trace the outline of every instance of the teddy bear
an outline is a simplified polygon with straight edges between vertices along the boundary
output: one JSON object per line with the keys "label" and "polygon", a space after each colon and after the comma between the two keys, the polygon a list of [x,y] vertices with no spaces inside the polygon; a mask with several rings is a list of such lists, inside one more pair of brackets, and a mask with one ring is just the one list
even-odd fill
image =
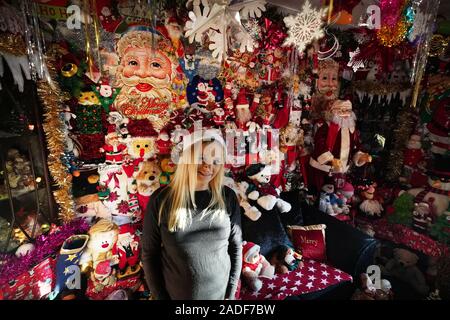
{"label": "teddy bear", "polygon": [[94,291],[98,292],[102,290],[104,287],[113,285],[116,281],[115,270],[111,267],[118,263],[118,258],[114,255],[112,251],[118,239],[119,229],[117,225],[112,222],[105,219],[101,219],[88,230],[89,239],[86,248],[80,258],[80,264],[84,272],[90,273],[90,278],[94,285]]}
{"label": "teddy bear", "polygon": [[243,251],[242,255],[243,259],[242,268],[242,276],[245,283],[250,289],[256,292],[262,288],[262,281],[259,277],[267,278],[271,279],[275,273],[275,269],[266,259],[260,252],[260,246],[252,242],[243,241]]}
{"label": "teddy bear", "polygon": [[290,171],[294,171],[296,167],[296,162],[299,155],[300,150],[304,143],[303,138],[303,131],[300,127],[295,125],[290,121],[289,124],[281,130],[280,141],[280,149],[286,156],[286,161]]}
{"label": "teddy bear", "polygon": [[382,274],[395,277],[409,284],[419,293],[424,296],[428,294],[429,288],[426,282],[424,275],[416,265],[419,259],[417,255],[405,249],[400,248],[396,248],[393,252],[393,257],[388,261],[384,267],[382,265]]}
{"label": "teddy bear", "polygon": [[161,173],[159,177],[159,181],[160,185],[168,185],[171,181],[175,172],[176,168],[176,166],[172,161],[170,158],[164,158],[160,160],[160,163]]}
{"label": "teddy bear", "polygon": [[271,265],[274,266],[276,274],[285,274],[290,271],[298,269],[303,267],[302,256],[289,246],[284,245],[280,245],[273,251],[269,260]]}
{"label": "teddy bear", "polygon": [[161,170],[156,161],[144,161],[139,164],[138,169],[134,177],[136,181],[137,185],[137,193],[139,204],[141,208],[144,212],[150,197],[152,193],[160,187],[159,178],[161,174]]}
{"label": "teddy bear", "polygon": [[276,206],[282,214],[291,210],[291,205],[287,202],[281,199],[279,196],[280,191],[274,187],[269,183],[271,179],[271,166],[266,165],[259,163],[253,164],[247,167],[245,171],[249,186],[246,191],[248,199],[256,201],[259,206],[266,210],[270,211]]}

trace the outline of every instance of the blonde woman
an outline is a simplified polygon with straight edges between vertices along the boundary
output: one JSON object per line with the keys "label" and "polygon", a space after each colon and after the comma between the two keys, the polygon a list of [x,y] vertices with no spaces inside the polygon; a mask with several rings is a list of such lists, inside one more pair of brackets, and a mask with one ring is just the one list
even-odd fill
{"label": "blonde woman", "polygon": [[230,188],[223,186],[225,147],[222,137],[216,133],[206,132],[197,141],[184,138],[184,149],[180,157],[173,180],[166,188],[157,190],[150,200],[144,222],[142,241],[142,259],[146,280],[151,292],[156,299],[219,300],[234,298],[242,266],[242,241],[240,209],[236,195]]}

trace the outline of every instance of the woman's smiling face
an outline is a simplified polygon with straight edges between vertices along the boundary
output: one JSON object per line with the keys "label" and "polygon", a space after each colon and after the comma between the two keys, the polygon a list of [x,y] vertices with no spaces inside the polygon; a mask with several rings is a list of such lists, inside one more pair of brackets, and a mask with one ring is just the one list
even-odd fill
{"label": "woman's smiling face", "polygon": [[218,143],[204,143],[202,147],[202,157],[199,161],[197,167],[197,180],[199,185],[205,186],[211,182],[224,164],[223,155],[223,150],[222,146]]}

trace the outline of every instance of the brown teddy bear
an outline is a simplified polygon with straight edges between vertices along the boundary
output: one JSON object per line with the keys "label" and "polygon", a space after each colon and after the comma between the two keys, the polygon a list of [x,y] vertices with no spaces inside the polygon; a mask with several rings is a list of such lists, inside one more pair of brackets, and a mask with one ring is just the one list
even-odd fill
{"label": "brown teddy bear", "polygon": [[296,252],[291,248],[285,245],[280,245],[272,252],[270,260],[269,260],[271,265],[274,266],[276,274],[284,274],[290,271],[298,269],[303,267],[302,256]]}
{"label": "brown teddy bear", "polygon": [[393,258],[389,260],[386,264],[382,269],[382,273],[385,275],[389,275],[397,278],[409,284],[419,293],[423,295],[427,295],[429,291],[429,288],[426,282],[424,275],[416,265],[419,259],[417,255],[405,249],[399,248],[395,248],[393,254]]}
{"label": "brown teddy bear", "polygon": [[153,192],[157,190],[160,186],[159,179],[161,174],[161,170],[156,161],[142,161],[139,165],[138,171],[135,175],[137,186],[137,193],[139,205],[143,211],[145,210],[150,197]]}

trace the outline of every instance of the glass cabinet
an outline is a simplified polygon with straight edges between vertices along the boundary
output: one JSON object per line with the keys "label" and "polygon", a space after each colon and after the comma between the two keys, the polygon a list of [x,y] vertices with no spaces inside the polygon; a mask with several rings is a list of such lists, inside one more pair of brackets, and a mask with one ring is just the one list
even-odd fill
{"label": "glass cabinet", "polygon": [[1,80],[0,101],[0,253],[14,252],[17,247],[26,242],[33,242],[35,238],[49,229],[51,223],[56,220],[55,211],[55,205],[52,194],[46,159],[46,150],[43,133],[41,127],[41,112],[35,86],[32,81],[25,81],[24,91],[20,93],[6,67],[5,73]]}

